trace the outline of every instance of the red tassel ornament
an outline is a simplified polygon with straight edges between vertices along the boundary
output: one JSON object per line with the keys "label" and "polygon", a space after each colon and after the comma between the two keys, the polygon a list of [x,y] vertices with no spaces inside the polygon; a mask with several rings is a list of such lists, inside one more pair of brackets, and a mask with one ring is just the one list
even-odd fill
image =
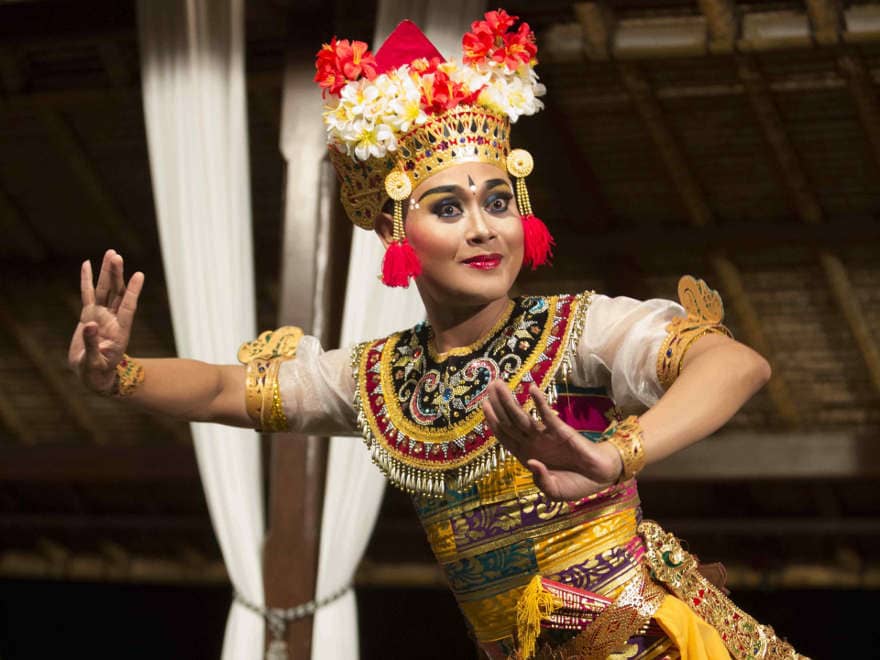
{"label": "red tassel ornament", "polygon": [[544,222],[533,214],[529,213],[521,216],[523,231],[523,263],[534,270],[543,265],[549,263],[555,241]]}
{"label": "red tassel ornament", "polygon": [[408,288],[410,278],[419,276],[421,272],[420,261],[406,238],[396,240],[391,243],[386,250],[382,266],[382,281],[386,286]]}
{"label": "red tassel ornament", "polygon": [[523,230],[523,263],[533,270],[542,265],[547,264],[552,256],[552,248],[555,242],[544,222],[534,215],[531,205],[525,181],[525,177],[531,173],[534,165],[532,156],[525,149],[513,149],[507,157],[507,170],[515,179],[516,202],[520,211]]}

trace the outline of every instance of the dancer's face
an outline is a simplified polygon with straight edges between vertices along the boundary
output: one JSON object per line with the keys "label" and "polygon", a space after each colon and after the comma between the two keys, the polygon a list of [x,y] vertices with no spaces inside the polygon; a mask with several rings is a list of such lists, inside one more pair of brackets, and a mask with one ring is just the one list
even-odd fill
{"label": "dancer's face", "polygon": [[495,166],[484,163],[466,163],[451,167],[423,181],[413,192],[405,223],[406,236],[421,261],[422,273],[416,281],[422,296],[438,303],[471,305],[482,304],[506,297],[521,267],[523,256],[523,232],[511,182],[507,174]]}

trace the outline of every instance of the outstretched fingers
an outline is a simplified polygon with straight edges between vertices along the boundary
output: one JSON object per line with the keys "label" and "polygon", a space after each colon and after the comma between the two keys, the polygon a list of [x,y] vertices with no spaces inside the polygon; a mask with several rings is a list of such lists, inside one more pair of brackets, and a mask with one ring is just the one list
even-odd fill
{"label": "outstretched fingers", "polygon": [[115,250],[110,249],[106,251],[104,255],[95,290],[95,304],[103,306],[109,306],[108,298],[110,294],[112,283],[112,262],[113,258],[116,254]]}
{"label": "outstretched fingers", "polygon": [[132,275],[121,299],[117,315],[117,321],[123,334],[124,344],[126,344],[132,327],[138,303],[138,299],[142,289],[145,277],[142,272],[137,272]]}
{"label": "outstretched fingers", "polygon": [[95,304],[95,293],[92,268],[90,260],[85,260],[81,267],[81,299],[83,308]]}
{"label": "outstretched fingers", "polygon": [[535,407],[546,428],[552,431],[557,431],[563,429],[565,425],[548,402],[543,392],[535,384],[531,384],[529,389],[529,393],[535,404]]}
{"label": "outstretched fingers", "polygon": [[124,264],[122,256],[117,252],[111,260],[111,293],[108,298],[110,311],[117,313],[124,297],[126,289],[124,278]]}

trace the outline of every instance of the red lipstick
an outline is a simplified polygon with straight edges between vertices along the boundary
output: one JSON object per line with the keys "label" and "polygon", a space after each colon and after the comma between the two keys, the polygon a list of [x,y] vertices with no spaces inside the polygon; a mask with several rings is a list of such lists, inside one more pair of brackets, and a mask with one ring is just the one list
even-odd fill
{"label": "red lipstick", "polygon": [[478,255],[474,257],[464,260],[465,264],[473,268],[484,270],[491,270],[497,268],[500,264],[502,258],[501,254],[493,253],[492,254]]}

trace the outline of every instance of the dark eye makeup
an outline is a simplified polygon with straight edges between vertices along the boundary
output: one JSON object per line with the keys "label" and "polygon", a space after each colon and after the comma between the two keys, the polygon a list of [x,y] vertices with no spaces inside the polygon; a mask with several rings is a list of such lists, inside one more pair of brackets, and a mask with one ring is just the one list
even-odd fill
{"label": "dark eye makeup", "polygon": [[447,197],[439,200],[430,206],[430,210],[435,216],[447,218],[454,217],[461,213],[461,205],[459,200],[454,197]]}

